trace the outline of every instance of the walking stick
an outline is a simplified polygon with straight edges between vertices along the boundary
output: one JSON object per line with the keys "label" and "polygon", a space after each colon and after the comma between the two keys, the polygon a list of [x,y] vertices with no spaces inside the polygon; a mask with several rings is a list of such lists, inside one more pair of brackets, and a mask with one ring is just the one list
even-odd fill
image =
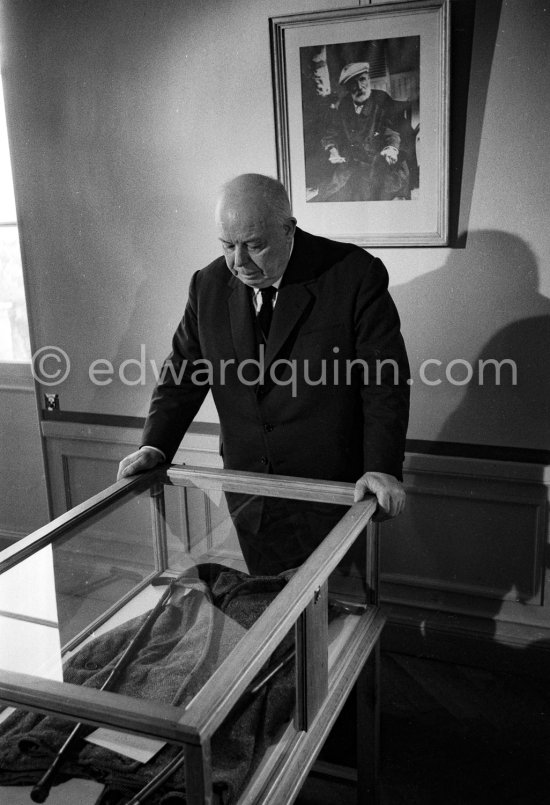
{"label": "walking stick", "polygon": [[[112,690],[128,663],[136,649],[154,623],[172,594],[177,581],[173,579],[154,607],[150,612],[115,664],[107,678],[99,690],[104,691]],[[77,723],[57,753],[49,767],[36,785],[32,788],[30,796],[33,802],[42,803],[47,799],[54,781],[55,776],[72,746],[82,737],[88,725],[81,723]]]}

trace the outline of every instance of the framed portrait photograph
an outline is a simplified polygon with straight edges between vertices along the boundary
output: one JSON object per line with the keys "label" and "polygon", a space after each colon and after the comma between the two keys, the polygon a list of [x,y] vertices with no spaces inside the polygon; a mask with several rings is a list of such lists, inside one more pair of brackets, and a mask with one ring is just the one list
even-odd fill
{"label": "framed portrait photograph", "polygon": [[277,144],[278,176],[287,189],[300,226],[313,233],[366,246],[436,246],[448,243],[449,65],[449,0],[419,0],[275,17],[270,19]]}

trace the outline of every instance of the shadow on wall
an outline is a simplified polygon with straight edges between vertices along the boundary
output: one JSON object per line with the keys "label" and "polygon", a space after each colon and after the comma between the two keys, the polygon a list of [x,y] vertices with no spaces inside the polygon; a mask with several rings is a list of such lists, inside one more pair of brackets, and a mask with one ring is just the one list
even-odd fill
{"label": "shadow on wall", "polygon": [[[392,293],[400,311],[414,374],[424,359],[436,358],[442,362],[438,375],[444,378],[444,367],[459,357],[476,368],[479,360],[512,361],[517,368],[517,383],[512,385],[510,364],[502,365],[501,385],[495,384],[495,372],[487,370],[487,382],[479,383],[477,375],[466,385],[455,388],[448,381],[429,388],[415,380],[412,390],[416,416],[433,417],[434,449],[442,447],[441,442],[550,450],[550,364],[547,353],[550,342],[550,300],[539,293],[537,261],[530,247],[520,238],[502,231],[482,230],[468,234],[467,250],[453,251],[443,268],[398,287]],[[476,601],[475,610],[485,623],[485,638],[494,637],[494,621],[505,599],[527,604],[540,600],[540,532],[534,506],[523,506],[521,496],[516,500],[510,481],[510,506],[502,505],[507,493],[504,485],[496,497],[483,479],[443,477],[436,481],[436,496],[421,488],[431,480],[412,476],[407,510],[401,519],[384,526],[382,570],[387,582],[411,584],[422,587],[421,599],[434,603],[456,593],[461,601]],[[464,367],[457,364],[453,373],[457,378]],[[434,364],[428,374],[437,376]],[[449,455],[458,449],[449,444]]]}
{"label": "shadow on wall", "polygon": [[[529,246],[520,237],[496,230],[480,230],[468,234],[467,250],[453,250],[443,268],[391,290],[402,317],[404,333],[413,369],[413,417],[424,416],[432,419],[423,426],[439,441],[550,450],[550,362],[546,351],[550,341],[550,300],[539,293],[537,261]],[[422,382],[420,370],[423,364],[428,383]],[[473,376],[466,384],[469,365]],[[500,364],[500,382],[496,364]]]}

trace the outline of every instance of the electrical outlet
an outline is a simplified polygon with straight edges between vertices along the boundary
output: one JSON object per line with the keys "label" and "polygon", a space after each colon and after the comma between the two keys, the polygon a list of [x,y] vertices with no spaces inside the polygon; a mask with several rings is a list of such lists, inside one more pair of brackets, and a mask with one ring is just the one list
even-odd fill
{"label": "electrical outlet", "polygon": [[45,406],[47,411],[59,410],[60,406],[59,401],[59,395],[56,393],[47,393],[43,396],[45,396]]}

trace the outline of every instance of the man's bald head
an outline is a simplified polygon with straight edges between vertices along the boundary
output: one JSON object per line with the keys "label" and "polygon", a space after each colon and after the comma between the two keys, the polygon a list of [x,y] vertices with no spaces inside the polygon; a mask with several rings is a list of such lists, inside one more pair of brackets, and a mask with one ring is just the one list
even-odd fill
{"label": "man's bald head", "polygon": [[281,182],[269,176],[255,173],[240,174],[223,185],[220,194],[216,208],[216,222],[219,222],[221,214],[228,211],[240,217],[252,214],[260,215],[267,220],[275,220],[282,223],[292,217],[291,207],[287,192]]}
{"label": "man's bald head", "polygon": [[266,288],[281,278],[290,257],[296,222],[292,215],[290,204],[285,188],[275,179],[259,174],[241,174],[223,186],[216,209],[216,222],[219,236],[228,268],[239,280],[253,288]]}

